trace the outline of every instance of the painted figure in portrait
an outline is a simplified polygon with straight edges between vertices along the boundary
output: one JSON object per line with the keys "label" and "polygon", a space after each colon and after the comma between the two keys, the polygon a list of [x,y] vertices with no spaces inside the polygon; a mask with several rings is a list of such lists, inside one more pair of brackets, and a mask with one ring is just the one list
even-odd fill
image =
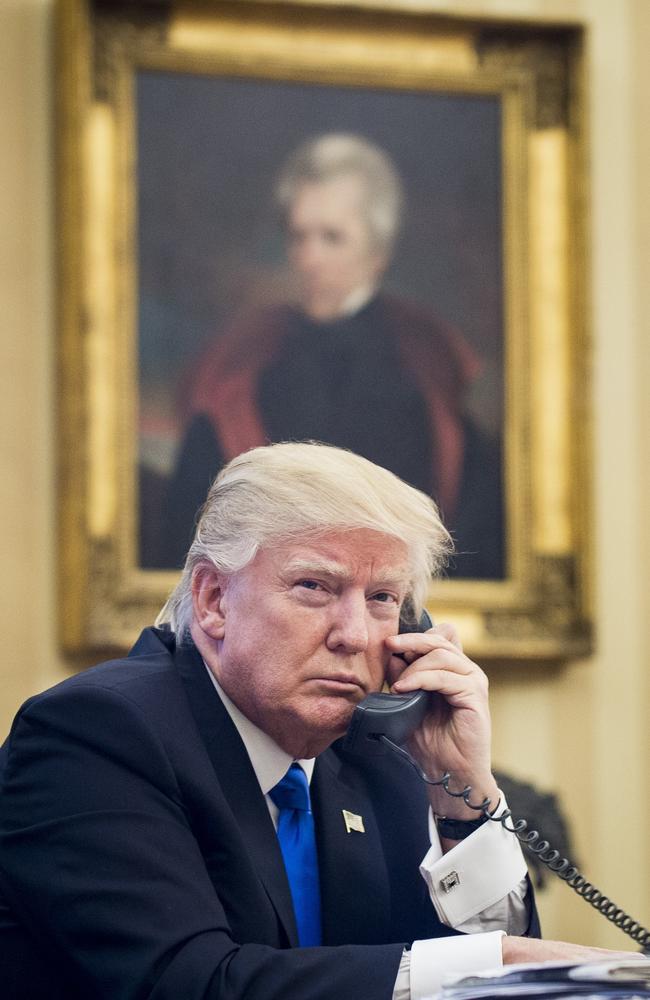
{"label": "painted figure in portrait", "polygon": [[183,430],[170,476],[161,491],[161,532],[148,557],[150,566],[180,566],[205,492],[206,478],[241,451],[266,442],[313,439],[348,448],[385,467],[435,498],[458,548],[449,576],[496,579],[504,576],[504,524],[500,438],[480,426],[466,407],[466,393],[481,369],[481,358],[461,332],[442,320],[432,309],[384,288],[384,276],[391,262],[402,221],[403,185],[395,165],[383,149],[359,134],[330,132],[307,139],[279,167],[274,194],[284,237],[290,281],[284,301],[245,306],[208,341],[183,380],[179,406]]}

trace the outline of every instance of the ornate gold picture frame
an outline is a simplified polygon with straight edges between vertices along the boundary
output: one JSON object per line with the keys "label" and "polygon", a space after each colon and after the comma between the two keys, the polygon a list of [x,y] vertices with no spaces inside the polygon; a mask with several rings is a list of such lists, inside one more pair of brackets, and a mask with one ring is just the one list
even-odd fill
{"label": "ornate gold picture frame", "polygon": [[[59,6],[58,44],[59,400],[62,643],[75,654],[126,646],[155,615],[173,585],[198,502],[228,451],[258,443],[255,434],[321,438],[362,451],[433,493],[456,537],[458,553],[446,577],[432,584],[429,606],[435,618],[456,621],[471,654],[485,658],[553,658],[586,652],[590,642],[586,564],[588,552],[587,340],[585,330],[584,148],[580,30],[449,18],[389,2],[341,6],[325,2],[153,3],[65,0]],[[349,394],[361,409],[331,433],[318,424],[345,405],[327,396],[310,422],[296,400],[313,367],[312,344],[321,346],[331,331],[312,323],[270,339],[296,294],[273,201],[282,172],[305,141],[340,135],[363,141],[388,159],[401,185],[401,230],[360,310],[375,309],[364,328],[348,309],[357,354],[333,381],[338,387],[357,366],[365,375]],[[260,384],[278,385],[289,372],[276,425],[260,403]],[[374,378],[381,407],[362,438],[367,386]],[[404,416],[413,397],[413,424]],[[197,434],[210,443],[196,449]]]}

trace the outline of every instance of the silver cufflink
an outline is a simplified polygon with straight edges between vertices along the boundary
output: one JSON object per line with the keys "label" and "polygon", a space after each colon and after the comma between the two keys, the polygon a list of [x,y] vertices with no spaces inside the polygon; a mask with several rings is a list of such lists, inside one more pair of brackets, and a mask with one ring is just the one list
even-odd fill
{"label": "silver cufflink", "polygon": [[450,892],[456,887],[459,886],[461,881],[457,871],[451,871],[440,880],[441,885],[446,894]]}

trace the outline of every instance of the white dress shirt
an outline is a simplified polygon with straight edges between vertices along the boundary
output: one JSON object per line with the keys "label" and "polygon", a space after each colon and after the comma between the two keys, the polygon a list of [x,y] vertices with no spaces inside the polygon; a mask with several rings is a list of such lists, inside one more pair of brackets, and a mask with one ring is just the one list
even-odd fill
{"label": "white dress shirt", "polygon": [[[502,966],[501,941],[504,933],[523,934],[528,922],[526,867],[519,841],[498,823],[486,823],[444,855],[431,811],[429,817],[430,848],[420,866],[433,905],[441,922],[463,932],[463,936],[416,941],[402,956],[392,1000],[423,1000],[437,994],[445,974],[477,971]],[[267,794],[284,776],[294,759],[242,714],[222,689],[207,666],[210,677],[244,744],[274,823],[277,827],[278,809]],[[313,773],[314,759],[298,760],[310,782]],[[450,891],[444,891],[442,880],[453,872],[453,885]],[[495,816],[507,808],[503,795]]]}

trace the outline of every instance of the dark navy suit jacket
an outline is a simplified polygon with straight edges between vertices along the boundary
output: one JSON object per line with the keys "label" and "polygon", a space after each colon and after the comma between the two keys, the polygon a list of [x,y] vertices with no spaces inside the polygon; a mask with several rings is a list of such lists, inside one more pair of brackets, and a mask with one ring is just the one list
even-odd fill
{"label": "dark navy suit jacket", "polygon": [[[417,867],[428,847],[426,798],[419,780],[401,760],[390,757],[348,759],[336,745],[317,758],[312,785],[322,888],[324,946],[299,950],[287,881],[271,817],[243,745],[192,644],[176,647],[172,633],[147,628],[128,657],[95,667],[28,701],[18,714],[2,753],[0,852],[0,959],[5,999],[115,1000],[237,1000],[390,1000],[403,947],[415,939],[456,933],[439,924]],[[346,832],[343,809],[362,816],[366,833]]]}

